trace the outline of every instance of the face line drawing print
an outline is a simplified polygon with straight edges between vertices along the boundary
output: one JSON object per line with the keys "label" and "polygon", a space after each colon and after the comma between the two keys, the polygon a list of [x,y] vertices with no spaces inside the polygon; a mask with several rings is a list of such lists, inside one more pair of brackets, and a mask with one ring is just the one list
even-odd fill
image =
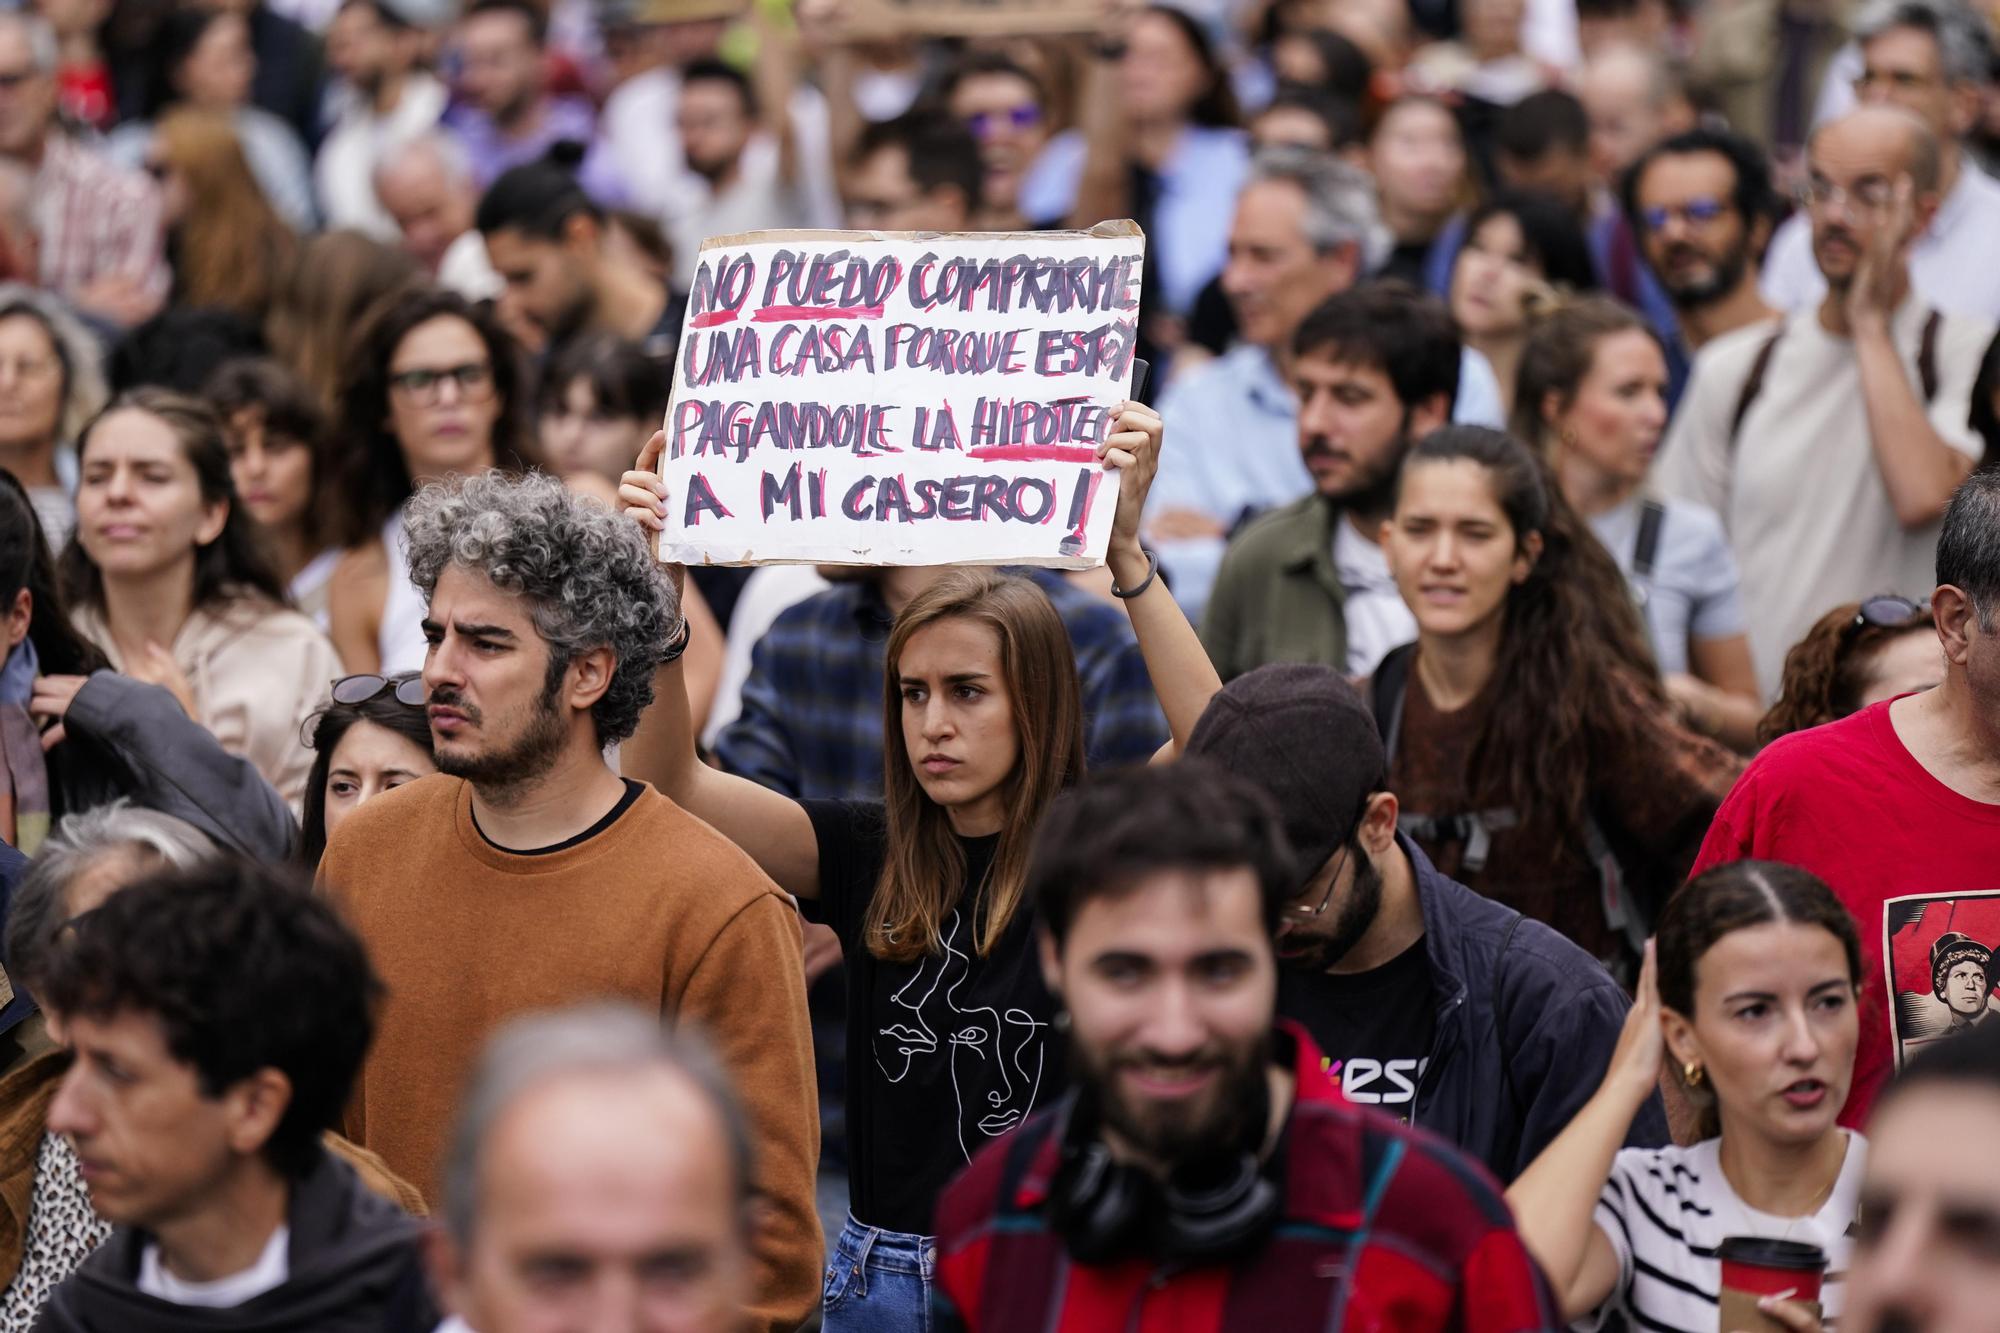
{"label": "face line drawing print", "polygon": [[[891,1069],[878,1050],[876,1064],[890,1083],[907,1078],[919,1054],[936,1054],[939,1044],[934,1027],[923,1011],[955,963],[961,969],[945,989],[945,1001],[952,1016],[963,1018],[948,1038],[951,1077],[956,1105],[956,1130],[962,1154],[968,1162],[977,1146],[1012,1129],[1033,1113],[1045,1060],[1039,1034],[1048,1025],[1020,1008],[1009,1008],[1003,1015],[989,1006],[961,1008],[957,993],[970,977],[971,957],[954,946],[966,921],[956,909],[947,918],[941,939],[944,952],[934,975],[926,962],[912,979],[892,995],[892,1002],[910,1011],[911,1023],[890,1023],[878,1029],[878,1037],[887,1038],[904,1061],[900,1073]],[[980,1108],[981,1092],[960,1077],[960,1051],[968,1051],[981,1060],[989,1059],[989,1044],[999,1087],[983,1092],[988,1108]],[[1009,1028],[1019,1031],[1012,1054],[1006,1050]],[[1022,1061],[1032,1045],[1032,1070]],[[924,983],[923,993],[912,1000],[911,991]],[[1019,1101],[1022,1088],[1026,1093],[1024,1105],[1009,1105]],[[969,1126],[968,1115],[977,1115]]]}

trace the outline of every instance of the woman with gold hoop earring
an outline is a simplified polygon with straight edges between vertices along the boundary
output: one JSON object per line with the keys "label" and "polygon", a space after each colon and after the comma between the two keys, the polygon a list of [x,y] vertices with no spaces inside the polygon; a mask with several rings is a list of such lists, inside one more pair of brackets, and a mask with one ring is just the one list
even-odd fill
{"label": "woman with gold hoop earring", "polygon": [[[1855,923],[1827,886],[1804,869],[1749,860],[1715,868],[1686,885],[1667,903],[1647,955],[1624,1033],[1598,1092],[1507,1192],[1526,1244],[1544,1266],[1568,1319],[1618,1310],[1636,1327],[1709,1331],[1717,1326],[1721,1269],[1715,1252],[1726,1238],[1748,1237],[1818,1245],[1828,1261],[1817,1309],[1803,1301],[1769,1297],[1763,1309],[1784,1328],[1813,1331],[1839,1314],[1866,1151],[1866,1140],[1836,1124],[1849,1090],[1859,1033],[1857,1002],[1862,960]],[[1701,1115],[1697,1143],[1656,1149],[1621,1148],[1633,1115],[1667,1072]]]}

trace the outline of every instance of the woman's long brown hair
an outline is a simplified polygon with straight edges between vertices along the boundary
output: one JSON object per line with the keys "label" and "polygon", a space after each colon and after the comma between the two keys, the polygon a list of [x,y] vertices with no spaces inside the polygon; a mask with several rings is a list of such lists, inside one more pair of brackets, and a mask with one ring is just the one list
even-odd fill
{"label": "woman's long brown hair", "polygon": [[251,171],[232,122],[223,113],[180,107],[165,114],[155,131],[160,157],[185,179],[188,213],[174,228],[173,263],[180,284],[175,298],[182,304],[221,308],[261,322],[297,251],[297,239],[268,202]]}
{"label": "woman's long brown hair", "polygon": [[1625,574],[1562,495],[1545,460],[1505,433],[1474,426],[1450,426],[1432,433],[1410,449],[1398,483],[1399,494],[1414,469],[1462,460],[1482,467],[1519,550],[1529,533],[1539,533],[1543,548],[1525,580],[1510,589],[1504,606],[1493,707],[1467,762],[1474,798],[1511,806],[1526,821],[1547,810],[1563,829],[1581,829],[1588,813],[1593,753],[1626,753],[1644,720],[1633,706],[1635,692],[1657,706],[1666,699]]}
{"label": "woman's long brown hair", "polygon": [[1004,680],[1013,714],[1019,757],[1004,785],[1006,816],[987,878],[983,918],[975,918],[977,953],[986,956],[1000,939],[1020,906],[1035,829],[1054,797],[1084,774],[1084,738],[1080,684],[1068,632],[1043,591],[1029,580],[984,569],[953,570],[912,600],[897,619],[886,648],[884,710],[887,849],[882,875],[865,915],[864,936],[871,954],[886,961],[911,962],[939,948],[942,924],[965,890],[966,860],[945,808],[930,799],[916,779],[903,737],[899,663],[915,633],[954,617],[987,626],[998,638]]}

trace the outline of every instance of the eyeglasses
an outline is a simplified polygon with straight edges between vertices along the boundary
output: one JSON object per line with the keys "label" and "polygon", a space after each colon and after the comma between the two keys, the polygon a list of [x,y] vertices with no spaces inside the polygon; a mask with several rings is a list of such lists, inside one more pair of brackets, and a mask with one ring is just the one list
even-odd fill
{"label": "eyeglasses", "polygon": [[1863,627],[1898,628],[1929,614],[1928,603],[1915,601],[1898,595],[1878,595],[1862,601],[1849,628],[1856,629]]}
{"label": "eyeglasses", "polygon": [[1887,207],[1894,195],[1894,188],[1889,181],[1878,179],[1866,180],[1852,187],[1844,187],[1815,176],[1797,188],[1796,197],[1801,206],[1812,210],[1855,205],[1871,210]]}
{"label": "eyeglasses", "polygon": [[358,674],[342,677],[331,684],[331,697],[334,703],[347,706],[359,706],[380,697],[385,691],[393,690],[396,701],[409,707],[420,708],[426,704],[426,691],[421,676],[416,673],[403,673],[393,676],[374,674]]}
{"label": "eyeglasses", "polygon": [[391,388],[426,406],[434,405],[442,399],[442,385],[448,381],[455,385],[460,399],[467,402],[481,402],[491,397],[495,387],[491,364],[480,362],[445,368],[416,368],[392,374],[389,379]]}
{"label": "eyeglasses", "polygon": [[1641,210],[1640,217],[1647,231],[1656,233],[1664,230],[1670,221],[1676,218],[1688,225],[1704,225],[1720,218],[1729,207],[1724,201],[1711,197],[1698,197],[1678,205],[1654,207]]}
{"label": "eyeglasses", "polygon": [[1031,105],[1020,105],[1003,111],[977,112],[966,117],[965,125],[975,139],[984,139],[1004,129],[1019,131],[1026,130],[1042,121],[1042,112],[1038,107]]}

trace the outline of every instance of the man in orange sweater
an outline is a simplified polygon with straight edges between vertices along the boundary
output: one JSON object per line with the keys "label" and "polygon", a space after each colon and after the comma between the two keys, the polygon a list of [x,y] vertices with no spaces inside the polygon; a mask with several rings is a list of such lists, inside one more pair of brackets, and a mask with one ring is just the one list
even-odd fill
{"label": "man in orange sweater", "polygon": [[752,1317],[773,1330],[794,1328],[816,1305],[822,1241],[812,1196],[819,1137],[798,920],[792,903],[741,850],[646,785],[623,779],[604,762],[603,749],[629,736],[651,697],[654,668],[686,647],[686,624],[638,529],[546,478],[487,475],[424,487],[406,514],[411,576],[426,599],[428,713],[441,772],[367,803],[339,827],[321,862],[321,879],[363,935],[390,994],[346,1119],[347,1132],[436,1200],[454,1108],[479,1050],[493,1031],[518,1014],[592,999],[624,999],[701,1026],[740,1090],[752,1127],[760,1208]]}

